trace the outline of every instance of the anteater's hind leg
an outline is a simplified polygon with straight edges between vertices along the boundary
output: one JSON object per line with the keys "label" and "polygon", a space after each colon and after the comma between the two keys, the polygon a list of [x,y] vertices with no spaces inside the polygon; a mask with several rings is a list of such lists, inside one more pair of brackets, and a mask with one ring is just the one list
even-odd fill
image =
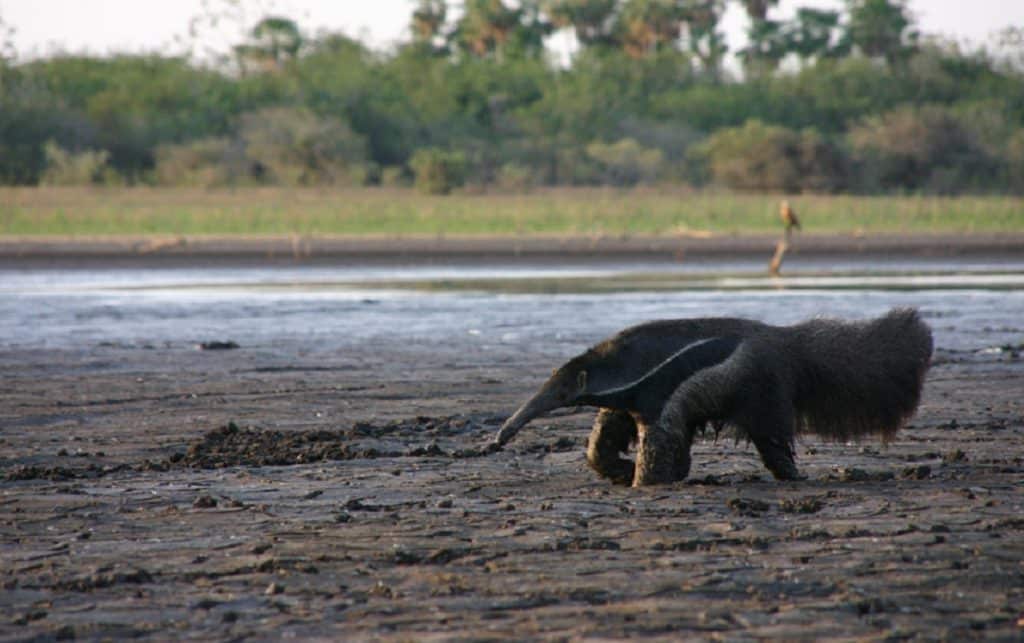
{"label": "anteater's hind leg", "polygon": [[751,437],[763,462],[777,480],[800,480],[805,478],[796,467],[792,445],[775,436],[769,435]]}
{"label": "anteater's hind leg", "polygon": [[631,415],[624,411],[608,409],[600,409],[588,441],[587,460],[592,469],[602,476],[610,479],[617,484],[629,484],[634,478],[634,465],[632,461],[622,458],[620,454],[628,450],[631,443],[637,440],[637,426]]}
{"label": "anteater's hind leg", "polygon": [[796,480],[803,479],[796,466],[794,455],[794,420],[792,406],[788,396],[784,395],[775,387],[767,387],[748,407],[737,420],[738,427],[746,433],[754,444],[764,464],[777,480]]}

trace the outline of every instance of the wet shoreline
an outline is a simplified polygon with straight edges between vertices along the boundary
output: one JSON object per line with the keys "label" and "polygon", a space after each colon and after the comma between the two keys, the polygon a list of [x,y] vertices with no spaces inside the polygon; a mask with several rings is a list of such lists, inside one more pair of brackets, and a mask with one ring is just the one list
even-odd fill
{"label": "wet shoreline", "polygon": [[[0,238],[0,267],[54,267],[58,268],[120,266],[182,267],[275,265],[374,264],[412,263],[416,264],[518,262],[559,263],[566,260],[590,262],[653,261],[686,262],[705,259],[741,258],[750,260],[763,257],[766,265],[779,238],[775,235],[721,235],[707,236],[657,236],[405,237],[313,237],[299,236],[259,237],[194,237]],[[1015,233],[987,234],[879,234],[865,235],[809,234],[796,236],[788,257],[823,258],[988,258],[994,261],[1018,258],[1024,253],[1024,234]]]}

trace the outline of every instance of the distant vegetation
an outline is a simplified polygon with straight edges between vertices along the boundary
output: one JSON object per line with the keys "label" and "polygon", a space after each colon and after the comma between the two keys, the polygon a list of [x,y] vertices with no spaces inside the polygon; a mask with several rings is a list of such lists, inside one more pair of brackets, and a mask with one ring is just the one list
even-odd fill
{"label": "distant vegetation", "polygon": [[[686,235],[777,234],[780,228],[777,195],[693,191],[682,188],[538,188],[527,194],[493,190],[478,194],[466,189],[443,199],[406,189],[355,187],[329,189],[256,187],[244,189],[123,188],[111,189],[54,187],[30,188],[0,187],[0,236],[179,235],[369,235],[388,236],[487,235],[510,236],[551,235],[595,236],[610,235]],[[794,202],[806,231],[817,234],[944,233],[992,233],[1024,230],[1024,197],[998,196],[960,196],[956,197],[803,195]]]}
{"label": "distant vegetation", "polygon": [[[744,69],[740,80],[722,69],[727,50],[719,24],[726,0],[466,0],[464,13],[454,20],[442,0],[423,0],[410,17],[410,41],[384,53],[341,34],[308,35],[287,17],[265,17],[236,48],[229,63],[202,66],[187,58],[125,55],[101,58],[66,55],[21,62],[0,52],[0,183],[33,185],[310,186],[411,185],[433,194],[482,187],[501,193],[546,186],[717,185],[739,190],[829,193],[914,193],[932,194],[1024,192],[1024,72],[981,51],[968,52],[918,35],[904,3],[898,0],[848,0],[842,13],[801,8],[791,21],[773,19],[776,0],[742,0],[749,19],[750,45],[737,53]],[[573,35],[580,45],[568,67],[552,62],[542,43],[559,30]]]}

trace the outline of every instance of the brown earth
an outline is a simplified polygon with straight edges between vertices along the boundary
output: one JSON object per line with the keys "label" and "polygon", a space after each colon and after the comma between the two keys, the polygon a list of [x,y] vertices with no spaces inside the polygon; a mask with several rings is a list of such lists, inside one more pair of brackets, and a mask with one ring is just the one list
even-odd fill
{"label": "brown earth", "polygon": [[503,453],[481,454],[500,422],[554,365],[534,356],[494,363],[483,354],[456,359],[425,347],[374,346],[309,362],[303,355],[252,349],[201,351],[193,347],[141,348],[107,347],[0,352],[0,640],[117,638],[278,639],[285,636],[361,639],[617,639],[631,637],[722,639],[1019,639],[1024,633],[1024,368],[1013,350],[982,354],[938,353],[920,413],[892,444],[834,445],[803,438],[798,451],[806,482],[773,482],[748,445],[725,439],[698,442],[690,481],[639,490],[610,485],[587,470],[582,451],[593,414],[581,408],[531,425]]}

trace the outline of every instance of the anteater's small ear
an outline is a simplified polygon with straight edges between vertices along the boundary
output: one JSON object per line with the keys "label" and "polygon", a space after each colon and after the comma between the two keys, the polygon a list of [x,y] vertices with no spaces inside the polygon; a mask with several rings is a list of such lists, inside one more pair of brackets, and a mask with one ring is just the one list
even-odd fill
{"label": "anteater's small ear", "polygon": [[579,395],[586,392],[587,382],[587,371],[583,370],[578,373],[577,379],[577,386]]}

